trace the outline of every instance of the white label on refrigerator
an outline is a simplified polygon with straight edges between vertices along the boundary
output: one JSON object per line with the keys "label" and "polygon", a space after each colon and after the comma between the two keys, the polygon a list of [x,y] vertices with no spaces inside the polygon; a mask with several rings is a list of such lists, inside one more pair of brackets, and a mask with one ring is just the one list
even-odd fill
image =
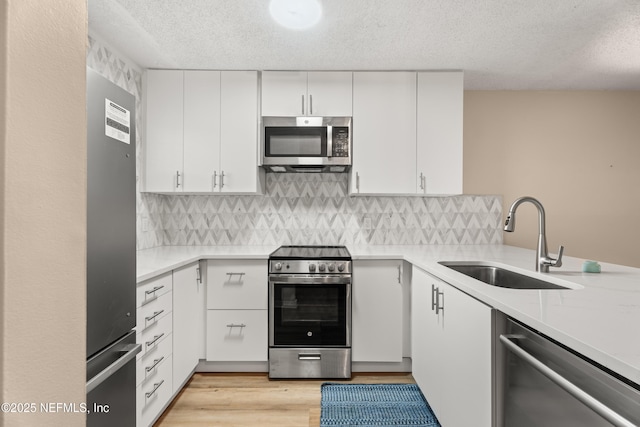
{"label": "white label on refrigerator", "polygon": [[105,135],[125,143],[130,144],[130,111],[122,107],[109,99],[105,98]]}

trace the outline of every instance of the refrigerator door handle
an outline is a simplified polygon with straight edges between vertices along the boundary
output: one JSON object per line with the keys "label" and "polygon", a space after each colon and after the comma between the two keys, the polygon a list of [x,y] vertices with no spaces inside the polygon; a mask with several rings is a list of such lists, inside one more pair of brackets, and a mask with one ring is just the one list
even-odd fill
{"label": "refrigerator door handle", "polygon": [[126,353],[102,371],[86,382],[86,392],[89,393],[134,358],[141,350],[141,344],[128,344],[123,349]]}

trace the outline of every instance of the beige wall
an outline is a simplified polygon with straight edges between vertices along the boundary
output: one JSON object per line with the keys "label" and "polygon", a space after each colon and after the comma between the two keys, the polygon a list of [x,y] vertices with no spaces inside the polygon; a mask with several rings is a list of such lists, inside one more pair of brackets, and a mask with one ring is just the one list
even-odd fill
{"label": "beige wall", "polygon": [[[86,319],[85,288],[86,206],[86,117],[85,98],[87,22],[86,2],[70,0],[48,1],[24,0],[3,0],[0,4],[0,84],[0,143],[3,174],[0,183],[2,225],[0,229],[1,317],[0,370],[2,402],[25,403],[82,403],[85,399],[85,337]],[[35,414],[0,414],[0,424],[8,426],[85,426],[85,414],[69,413],[48,414],[41,412],[39,405]]]}
{"label": "beige wall", "polygon": [[[523,195],[530,195],[539,199],[546,209],[549,250],[554,254],[559,244],[564,245],[566,255],[640,267],[640,92],[486,91],[466,91],[465,95],[464,128],[464,192],[470,194],[502,194],[505,215],[512,201]],[[533,205],[525,204],[518,209],[518,221],[515,233],[505,233],[505,244],[535,249],[537,238],[537,219]]]}

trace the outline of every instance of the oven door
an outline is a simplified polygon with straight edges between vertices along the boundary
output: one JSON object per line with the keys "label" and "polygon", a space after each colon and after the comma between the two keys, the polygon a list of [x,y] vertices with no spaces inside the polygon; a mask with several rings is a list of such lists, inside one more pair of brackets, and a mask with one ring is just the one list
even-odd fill
{"label": "oven door", "polygon": [[269,347],[307,347],[311,348],[332,347],[351,347],[351,276],[301,276],[270,277],[269,284]]}

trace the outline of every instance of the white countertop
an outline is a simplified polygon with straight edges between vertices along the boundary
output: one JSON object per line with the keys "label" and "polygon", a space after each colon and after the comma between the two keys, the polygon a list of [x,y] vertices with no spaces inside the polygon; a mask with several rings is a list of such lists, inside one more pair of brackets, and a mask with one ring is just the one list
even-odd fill
{"label": "white countertop", "polygon": [[[440,278],[451,285],[562,343],[640,385],[640,339],[635,328],[640,326],[640,269],[602,263],[602,273],[581,273],[583,259],[564,256],[561,269],[551,268],[550,273],[535,273],[535,251],[503,245],[433,245],[397,246],[348,246],[353,259],[403,259]],[[181,246],[161,247],[138,251],[138,282],[201,259],[266,259],[277,246]],[[579,289],[563,290],[522,290],[494,287],[470,278],[441,265],[437,261],[469,261],[467,260],[492,262],[506,265],[528,275],[559,283],[564,281]]]}

